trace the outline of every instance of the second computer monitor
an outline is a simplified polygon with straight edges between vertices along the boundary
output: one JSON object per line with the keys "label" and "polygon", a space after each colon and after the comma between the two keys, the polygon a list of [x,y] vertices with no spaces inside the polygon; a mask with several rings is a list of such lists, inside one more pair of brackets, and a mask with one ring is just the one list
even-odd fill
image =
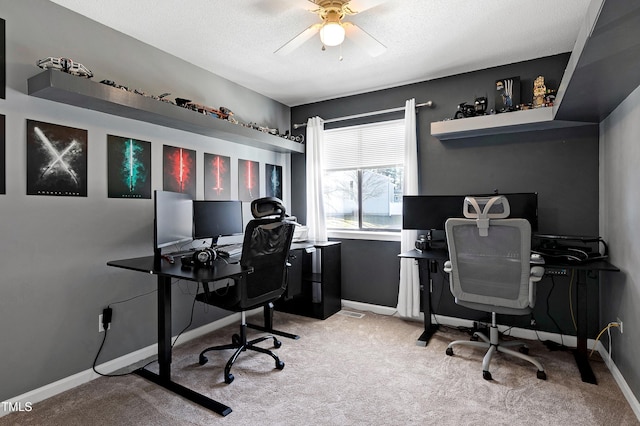
{"label": "second computer monitor", "polygon": [[242,205],[241,201],[231,200],[227,201],[207,200],[197,200],[193,202],[193,239],[212,239],[212,246],[217,243],[218,237],[242,234],[244,230],[243,225]]}

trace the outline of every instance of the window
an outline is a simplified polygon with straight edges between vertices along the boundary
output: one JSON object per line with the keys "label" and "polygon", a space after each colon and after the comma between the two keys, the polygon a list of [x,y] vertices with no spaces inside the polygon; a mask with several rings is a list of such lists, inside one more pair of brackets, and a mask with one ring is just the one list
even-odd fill
{"label": "window", "polygon": [[340,128],[325,131],[325,169],[323,177],[323,187],[327,229],[356,230],[400,230],[402,221],[402,203],[404,148],[404,120],[395,120],[370,124]]}

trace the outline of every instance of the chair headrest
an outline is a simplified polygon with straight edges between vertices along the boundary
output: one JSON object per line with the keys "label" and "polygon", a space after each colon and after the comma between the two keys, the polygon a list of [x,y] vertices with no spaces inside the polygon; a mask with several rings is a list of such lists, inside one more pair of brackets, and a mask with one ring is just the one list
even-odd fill
{"label": "chair headrest", "polygon": [[283,204],[282,200],[275,197],[265,197],[256,199],[251,202],[251,213],[255,219],[262,218],[270,216],[279,216],[282,220],[286,215],[286,209]]}
{"label": "chair headrest", "polygon": [[510,213],[510,209],[508,201],[506,197],[501,195],[495,195],[497,196],[477,197],[469,196],[465,197],[463,208],[463,213],[466,218],[475,219],[481,236],[488,236],[489,219],[500,219],[509,217]]}

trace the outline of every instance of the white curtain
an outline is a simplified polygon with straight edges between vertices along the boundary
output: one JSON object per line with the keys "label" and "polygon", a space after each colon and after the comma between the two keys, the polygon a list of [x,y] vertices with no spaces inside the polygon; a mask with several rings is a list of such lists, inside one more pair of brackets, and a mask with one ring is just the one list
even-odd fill
{"label": "white curtain", "polygon": [[319,117],[313,117],[308,119],[306,130],[306,201],[307,216],[306,225],[309,229],[308,235],[311,240],[322,241],[327,241],[327,232],[326,228],[322,184],[324,145],[324,121]]}
{"label": "white curtain", "polygon": [[[402,259],[400,261],[400,278],[397,311],[401,317],[418,319],[420,315],[420,309],[419,270],[414,259]],[[415,99],[406,100],[405,113],[405,152],[404,173],[405,177],[403,195],[418,195],[418,157],[417,144]],[[401,237],[401,252],[407,252],[414,248],[415,241],[417,237],[417,230],[402,230]]]}

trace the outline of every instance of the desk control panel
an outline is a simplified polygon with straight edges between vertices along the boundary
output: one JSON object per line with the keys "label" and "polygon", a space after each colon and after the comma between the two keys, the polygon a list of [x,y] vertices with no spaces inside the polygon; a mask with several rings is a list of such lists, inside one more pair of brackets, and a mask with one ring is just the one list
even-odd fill
{"label": "desk control panel", "polygon": [[567,268],[562,267],[546,266],[545,267],[545,275],[556,276],[567,276],[568,272]]}

